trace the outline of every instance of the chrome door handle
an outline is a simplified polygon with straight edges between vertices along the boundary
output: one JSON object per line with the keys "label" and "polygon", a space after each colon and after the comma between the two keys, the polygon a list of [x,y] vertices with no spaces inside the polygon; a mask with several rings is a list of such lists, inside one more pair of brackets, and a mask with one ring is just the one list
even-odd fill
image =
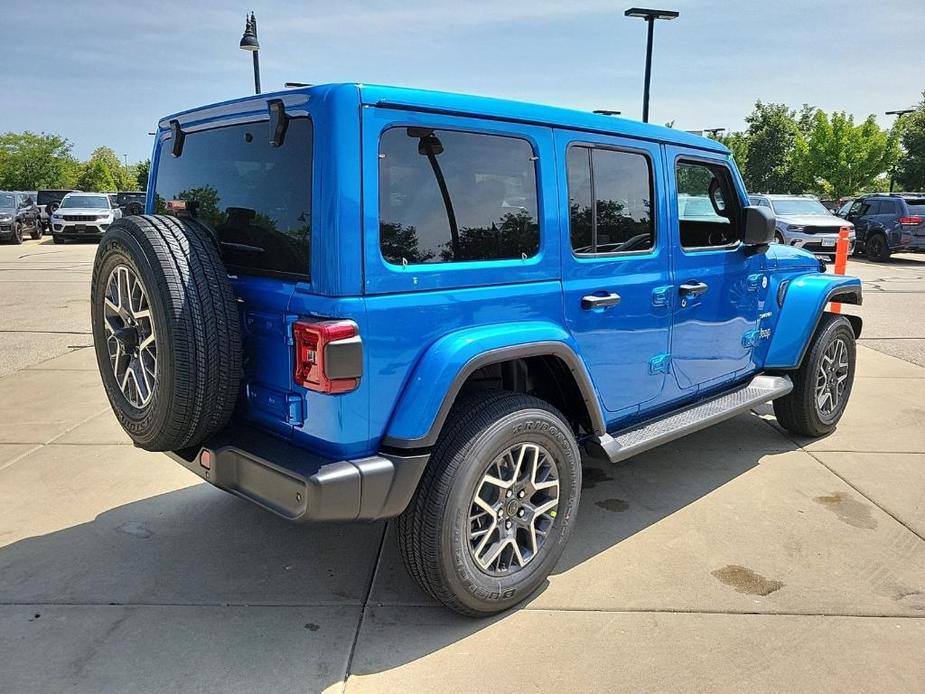
{"label": "chrome door handle", "polygon": [[679,294],[683,296],[695,296],[703,294],[708,290],[708,285],[705,283],[697,281],[693,282],[685,283],[679,286]]}
{"label": "chrome door handle", "polygon": [[589,310],[597,308],[602,308],[616,305],[620,303],[621,299],[620,295],[614,292],[601,295],[592,294],[582,297],[581,302],[582,309]]}

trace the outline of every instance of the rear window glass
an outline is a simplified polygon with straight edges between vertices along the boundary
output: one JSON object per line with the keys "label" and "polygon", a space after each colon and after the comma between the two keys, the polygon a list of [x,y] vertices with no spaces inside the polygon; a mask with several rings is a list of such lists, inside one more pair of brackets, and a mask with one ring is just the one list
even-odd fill
{"label": "rear window glass", "polygon": [[906,199],[908,210],[911,215],[925,215],[925,199]]}
{"label": "rear window glass", "polygon": [[187,133],[181,155],[173,157],[169,138],[161,146],[155,189],[155,211],[159,214],[189,215],[211,226],[220,239],[223,258],[228,266],[245,273],[308,276],[310,268],[312,125],[308,118],[290,118],[283,145],[276,147],[270,145],[267,121]]}
{"label": "rear window glass", "polygon": [[380,247],[384,259],[393,264],[442,263],[531,257],[539,251],[539,237],[535,157],[530,142],[516,138],[465,132],[403,127],[385,130],[380,141]]}

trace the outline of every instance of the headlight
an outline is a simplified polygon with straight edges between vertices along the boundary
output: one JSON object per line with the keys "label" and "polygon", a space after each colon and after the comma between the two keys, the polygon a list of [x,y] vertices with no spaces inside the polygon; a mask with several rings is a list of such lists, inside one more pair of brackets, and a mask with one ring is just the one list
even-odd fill
{"label": "headlight", "polygon": [[105,220],[110,218],[111,214],[112,213],[107,213],[105,214],[101,214],[97,215],[97,219],[100,220]]}
{"label": "headlight", "polygon": [[11,215],[10,214],[0,213],[0,220],[6,221],[11,219]]}
{"label": "headlight", "polygon": [[63,219],[63,218],[60,214],[56,213],[55,212],[52,216],[52,219],[58,221],[64,220]]}
{"label": "headlight", "polygon": [[804,230],[806,226],[802,225],[788,225],[787,227],[787,231],[791,231],[800,232]]}

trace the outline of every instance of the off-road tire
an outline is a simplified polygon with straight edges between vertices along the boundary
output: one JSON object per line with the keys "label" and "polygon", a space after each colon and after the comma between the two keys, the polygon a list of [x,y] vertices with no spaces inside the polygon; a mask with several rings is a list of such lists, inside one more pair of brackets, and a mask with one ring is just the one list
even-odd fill
{"label": "off-road tire", "polygon": [[13,220],[11,228],[10,243],[14,245],[20,245],[23,241],[22,226],[20,222]]}
{"label": "off-road tire", "polygon": [[34,226],[32,231],[30,235],[33,240],[38,240],[42,238],[42,228],[40,220],[37,217],[34,221]]}
{"label": "off-road tire", "polygon": [[[831,433],[837,426],[849,399],[855,374],[856,350],[855,335],[850,323],[845,317],[829,313],[824,313],[799,368],[789,374],[793,382],[793,390],[787,395],[773,402],[774,412],[779,424],[790,433],[815,438]],[[833,412],[827,415],[821,414],[816,403],[816,381],[824,353],[836,339],[842,339],[847,347],[848,377],[842,398]]]}
{"label": "off-road tire", "polygon": [[[98,365],[108,397],[118,421],[137,446],[152,451],[177,450],[196,445],[229,423],[242,382],[242,352],[240,320],[232,288],[214,240],[203,226],[172,217],[149,215],[116,219],[101,240],[94,264],[91,292],[92,329]],[[117,383],[110,360],[104,325],[104,297],[111,272],[120,265],[128,267],[140,280],[146,292],[157,340],[157,373],[150,402],[140,408],[131,404]]]}
{"label": "off-road tire", "polygon": [[[558,561],[575,522],[581,485],[580,453],[573,433],[565,418],[551,404],[532,396],[502,391],[472,393],[461,399],[450,413],[413,499],[397,523],[399,550],[408,572],[426,593],[452,610],[468,616],[484,616],[505,610],[529,597],[543,583]],[[559,480],[559,504],[553,525],[532,561],[510,575],[493,576],[483,571],[473,559],[469,544],[469,514],[472,496],[490,462],[510,447],[522,443],[539,443],[554,457]]]}
{"label": "off-road tire", "polygon": [[868,238],[866,244],[866,252],[869,259],[876,262],[885,262],[889,260],[891,253],[886,238],[883,234],[877,233]]}

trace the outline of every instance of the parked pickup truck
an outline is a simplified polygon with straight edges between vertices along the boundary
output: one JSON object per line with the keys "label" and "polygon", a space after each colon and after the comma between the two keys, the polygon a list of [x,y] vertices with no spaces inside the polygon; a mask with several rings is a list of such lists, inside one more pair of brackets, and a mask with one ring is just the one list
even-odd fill
{"label": "parked pickup truck", "polygon": [[795,434],[817,437],[833,431],[852,391],[860,318],[827,312],[827,302],[861,303],[859,279],[827,274],[819,260],[803,250],[774,243],[775,219],[769,208],[752,207],[728,149],[713,140],[620,118],[479,97],[368,85],[334,84],[254,96],[178,113],[159,121],[144,215],[114,220],[97,249],[92,282],[92,326],[98,366],[115,415],[138,447],[167,453],[204,480],[292,521],[367,521],[396,517],[399,548],[409,573],[433,598],[468,616],[498,612],[528,598],[552,571],[575,524],[581,488],[580,450],[617,462],[772,400],[779,424]]}

